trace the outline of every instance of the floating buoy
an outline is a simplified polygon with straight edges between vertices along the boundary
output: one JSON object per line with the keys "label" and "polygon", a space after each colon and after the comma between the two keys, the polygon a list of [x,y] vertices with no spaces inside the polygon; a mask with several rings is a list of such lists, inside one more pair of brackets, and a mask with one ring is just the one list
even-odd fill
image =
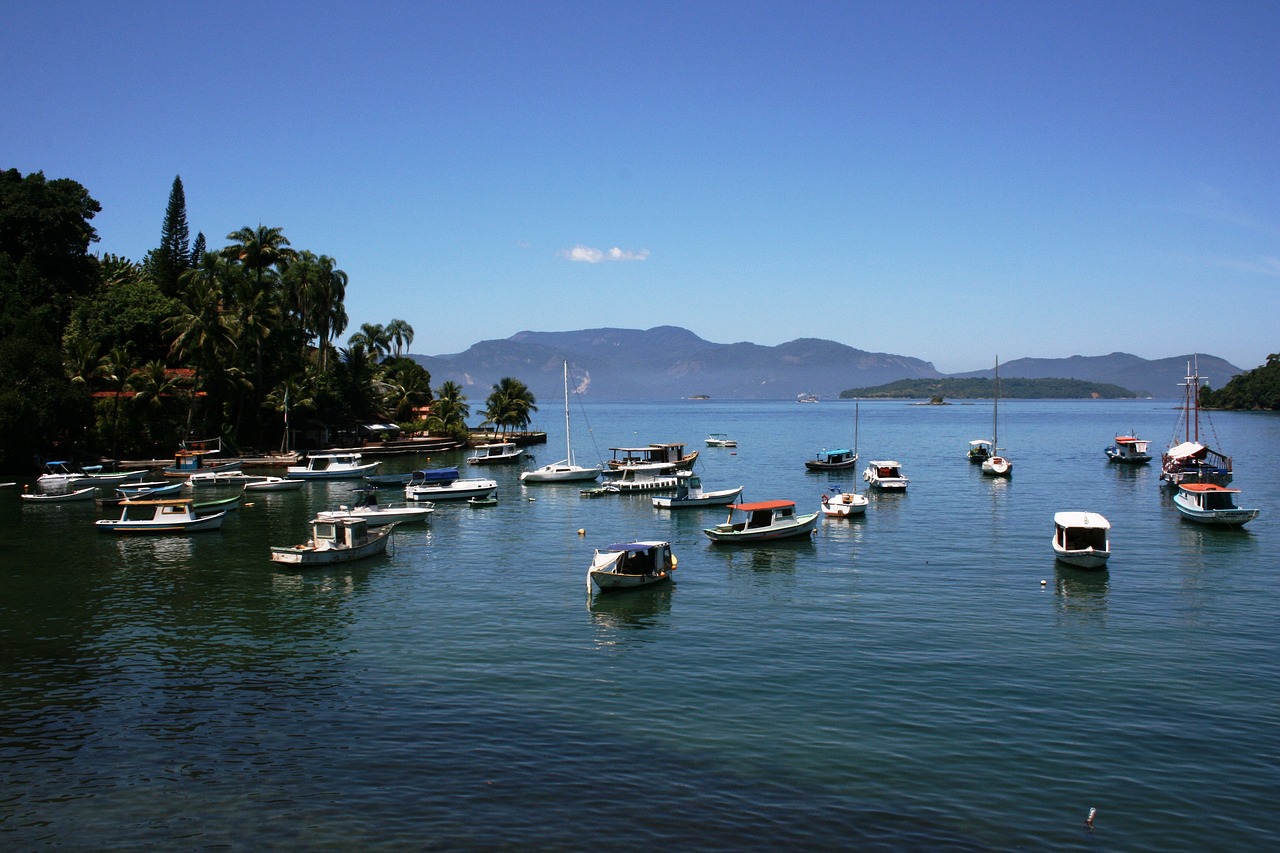
{"label": "floating buoy", "polygon": [[579,528],[577,532],[579,536],[584,536],[585,534],[585,528]]}
{"label": "floating buoy", "polygon": [[1044,587],[1047,585],[1047,581],[1043,578],[1040,583],[1041,586]]}
{"label": "floating buoy", "polygon": [[1094,827],[1094,821],[1097,811],[1096,807],[1091,807],[1086,820],[1086,826],[1092,831]]}

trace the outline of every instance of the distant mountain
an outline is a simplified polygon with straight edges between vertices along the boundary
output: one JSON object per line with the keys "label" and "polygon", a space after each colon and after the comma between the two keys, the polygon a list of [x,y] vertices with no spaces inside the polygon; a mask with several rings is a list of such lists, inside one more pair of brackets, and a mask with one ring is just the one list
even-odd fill
{"label": "distant mountain", "polygon": [[[924,399],[938,396],[946,400],[967,399],[992,399],[995,395],[995,382],[990,378],[944,378],[940,379],[900,380],[886,385],[848,390],[841,393],[841,398],[857,398]],[[1083,380],[1053,378],[1031,379],[1001,377],[1000,394],[1004,399],[1122,399],[1135,397],[1133,392],[1113,384],[1088,382]]]}
{"label": "distant mountain", "polygon": [[[482,401],[499,378],[513,377],[527,384],[543,406],[561,398],[563,360],[568,358],[572,371],[571,382],[593,398],[608,400],[673,399],[705,395],[715,399],[793,399],[802,392],[835,399],[842,390],[886,384],[900,379],[935,379],[945,377],[927,361],[894,354],[868,352],[828,340],[804,338],[771,347],[744,342],[727,344],[709,342],[684,328],[661,326],[645,330],[606,328],[560,332],[521,331],[508,339],[481,341],[462,353],[412,357],[430,371],[433,388],[448,380],[460,384],[472,402]],[[1060,378],[1118,385],[1142,396],[1178,397],[1189,355],[1151,361],[1122,352],[1106,356],[1059,359],[1021,359],[1000,364],[1001,378]],[[1201,374],[1210,376],[1216,388],[1243,371],[1214,356],[1199,356]],[[957,378],[992,376],[992,369],[952,375]]]}
{"label": "distant mountain", "polygon": [[479,342],[461,354],[413,357],[431,373],[433,387],[449,379],[462,386],[472,400],[483,399],[497,380],[510,375],[526,383],[541,402],[554,400],[562,395],[562,361],[567,357],[573,370],[572,381],[593,397],[612,400],[667,399],[705,395],[718,399],[791,399],[804,392],[834,398],[841,389],[854,385],[880,384],[902,378],[930,378],[942,375],[928,362],[898,355],[867,352],[827,340],[799,339],[773,347],[747,343],[720,344],[709,342],[682,327],[662,326],[646,330],[608,328],[563,332],[521,332],[507,339]]}
{"label": "distant mountain", "polygon": [[[1063,359],[1022,358],[999,364],[1001,377],[1020,378],[1066,378],[1114,384],[1133,391],[1143,397],[1176,398],[1184,393],[1178,386],[1185,381],[1188,363],[1194,359],[1198,361],[1201,376],[1209,376],[1211,387],[1220,388],[1243,370],[1222,359],[1209,355],[1182,355],[1150,361],[1129,353],[1115,352],[1104,356],[1074,356]],[[954,378],[992,378],[995,366],[990,369],[954,374]]]}

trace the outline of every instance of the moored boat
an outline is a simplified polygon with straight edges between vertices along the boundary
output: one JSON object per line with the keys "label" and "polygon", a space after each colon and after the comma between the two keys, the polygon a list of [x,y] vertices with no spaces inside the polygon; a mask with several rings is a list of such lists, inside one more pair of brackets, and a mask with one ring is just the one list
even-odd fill
{"label": "moored boat", "polygon": [[1184,483],[1208,483],[1226,487],[1233,479],[1232,458],[1212,449],[1201,441],[1199,393],[1201,382],[1207,378],[1199,376],[1197,359],[1194,367],[1188,363],[1188,373],[1182,386],[1184,390],[1184,399],[1179,419],[1184,428],[1183,441],[1169,448],[1162,456],[1160,480],[1171,486],[1179,486]]}
{"label": "moored boat", "polygon": [[295,491],[302,488],[305,484],[305,480],[283,478],[272,476],[266,476],[244,484],[244,491],[263,492]]}
{"label": "moored boat", "polygon": [[328,520],[351,516],[364,519],[372,527],[398,523],[425,522],[435,507],[429,501],[413,506],[379,503],[376,489],[354,489],[355,498],[351,506],[340,506],[338,510],[317,512],[317,518]]}
{"label": "moored boat", "polygon": [[654,443],[643,447],[612,447],[613,458],[608,462],[608,467],[613,470],[642,465],[667,464],[683,470],[691,469],[700,451],[684,452],[684,443]]}
{"label": "moored boat", "polygon": [[101,466],[92,466],[84,469],[86,475],[74,481],[78,485],[88,485],[101,486],[120,485],[142,480],[147,473],[147,469],[138,469],[130,471],[110,472],[101,472]]}
{"label": "moored boat", "polygon": [[969,449],[967,455],[968,461],[972,464],[980,464],[990,458],[992,445],[991,441],[984,439],[976,439],[969,442]]}
{"label": "moored boat", "polygon": [[743,486],[720,490],[704,490],[700,476],[687,472],[676,472],[675,494],[671,496],[656,496],[651,499],[653,507],[661,509],[677,509],[727,505],[739,497],[743,490]]}
{"label": "moored boat", "polygon": [[832,450],[822,450],[817,453],[814,458],[805,462],[806,469],[813,471],[838,470],[853,468],[858,461],[858,454],[850,449],[841,448]]}
{"label": "moored boat", "polygon": [[568,395],[568,365],[564,361],[564,408],[566,458],[531,471],[525,471],[520,474],[520,482],[525,483],[578,482],[596,480],[602,472],[603,466],[579,466],[575,461],[571,440]]}
{"label": "moored boat", "polygon": [[595,551],[587,575],[588,592],[599,593],[636,589],[670,581],[677,564],[677,558],[672,554],[670,542],[653,540],[613,544]]}
{"label": "moored boat", "polygon": [[1106,448],[1104,452],[1110,462],[1114,463],[1138,465],[1151,463],[1153,457],[1148,451],[1149,441],[1140,439],[1133,435],[1117,435],[1114,439],[1114,443]]}
{"label": "moored boat", "polygon": [[854,492],[844,492],[837,486],[832,486],[829,490],[832,494],[822,494],[820,510],[823,515],[830,517],[847,517],[864,514],[869,503],[869,499],[864,495]]}
{"label": "moored boat", "polygon": [[516,462],[520,460],[524,453],[523,449],[510,442],[500,442],[475,446],[472,450],[472,454],[467,457],[467,463],[475,465],[502,464]]}
{"label": "moored boat", "polygon": [[1000,397],[999,366],[997,358],[995,366],[994,383],[995,392],[993,399],[993,436],[988,457],[981,461],[981,469],[984,476],[997,477],[1010,477],[1012,472],[1012,461],[1005,456],[1001,455],[998,443],[998,409]]}
{"label": "moored boat", "polygon": [[1055,513],[1052,545],[1056,558],[1061,562],[1081,568],[1092,569],[1104,567],[1111,554],[1109,538],[1110,525],[1107,519],[1098,513],[1065,511]]}
{"label": "moored boat", "polygon": [[405,500],[423,501],[464,500],[473,497],[487,497],[495,494],[498,485],[496,480],[487,478],[460,478],[457,467],[452,468],[424,469],[413,472],[409,483],[404,486]]}
{"label": "moored boat", "polygon": [[1184,519],[1202,524],[1235,527],[1241,526],[1257,517],[1260,510],[1239,507],[1235,502],[1235,495],[1240,494],[1240,489],[1223,487],[1215,483],[1181,483],[1173,500],[1177,509]]}
{"label": "moored boat", "polygon": [[271,546],[270,558],[273,562],[304,567],[322,566],[351,561],[385,553],[389,539],[396,525],[392,523],[371,531],[365,519],[348,516],[334,519],[316,519],[311,522],[312,536],[308,542],[293,546]]}
{"label": "moored boat", "polygon": [[86,476],[84,472],[73,467],[70,462],[63,460],[53,460],[45,463],[43,472],[37,477],[37,482],[42,486],[56,486],[82,479]]}
{"label": "moored boat", "polygon": [[816,526],[819,512],[797,516],[795,501],[779,500],[764,501],[729,505],[730,514],[725,522],[702,531],[714,542],[748,544],[810,535]]}
{"label": "moored boat", "polygon": [[868,483],[868,487],[883,491],[906,491],[909,480],[903,473],[900,463],[894,460],[871,460],[863,473],[863,479]]}
{"label": "moored boat", "polygon": [[351,452],[339,452],[335,453],[315,453],[308,456],[305,465],[287,467],[287,477],[295,479],[327,480],[334,479],[350,479],[362,477],[376,468],[381,462],[362,463],[362,454]]}
{"label": "moored boat", "polygon": [[644,465],[632,465],[607,473],[607,479],[601,488],[611,493],[628,493],[676,489],[678,482],[674,465],[662,463]]}
{"label": "moored boat", "polygon": [[221,439],[209,439],[207,440],[194,440],[183,442],[179,449],[175,452],[173,465],[162,469],[162,475],[168,477],[189,477],[195,473],[218,471],[225,472],[239,470],[242,464],[242,460],[234,459],[221,460],[217,458],[221,453]]}
{"label": "moored boat", "polygon": [[195,514],[192,499],[156,499],[145,498],[124,501],[120,504],[121,514],[118,519],[101,519],[94,522],[100,532],[123,534],[146,534],[159,535],[182,534],[220,528],[226,515],[225,510],[202,516]]}
{"label": "moored boat", "polygon": [[70,491],[54,492],[43,492],[33,493],[25,491],[19,495],[22,500],[35,503],[58,504],[93,500],[97,490],[95,486],[87,486],[82,488]]}
{"label": "moored boat", "polygon": [[705,440],[705,444],[710,447],[737,448],[737,441],[731,438],[725,433],[711,433]]}

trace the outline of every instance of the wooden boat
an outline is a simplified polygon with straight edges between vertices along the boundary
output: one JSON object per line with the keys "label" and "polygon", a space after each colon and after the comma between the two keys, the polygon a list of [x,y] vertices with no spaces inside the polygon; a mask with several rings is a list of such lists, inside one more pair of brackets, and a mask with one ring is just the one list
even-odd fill
{"label": "wooden boat", "polygon": [[162,474],[168,477],[188,477],[199,472],[218,471],[225,472],[239,470],[242,461],[233,459],[220,461],[214,458],[222,452],[221,439],[184,441],[176,453],[174,464],[163,469]]}
{"label": "wooden boat", "polygon": [[244,494],[242,490],[234,495],[213,500],[192,502],[192,510],[195,515],[203,517],[219,512],[225,512],[237,510],[243,505]]}
{"label": "wooden boat", "polygon": [[909,480],[903,473],[899,462],[892,460],[871,460],[863,473],[863,478],[868,484],[869,488],[885,491],[906,491]]}
{"label": "wooden boat", "polygon": [[677,566],[677,558],[672,554],[669,541],[638,541],[611,545],[595,550],[587,575],[587,590],[592,593],[603,593],[637,589],[669,581]]}
{"label": "wooden boat", "polygon": [[1181,483],[1173,499],[1177,509],[1184,519],[1202,524],[1239,527],[1259,516],[1259,510],[1242,508],[1236,505],[1234,496],[1240,493],[1240,489],[1226,488],[1215,483]]}
{"label": "wooden boat", "polygon": [[705,440],[705,444],[710,447],[736,448],[737,444],[736,440],[729,438],[726,433],[711,433]]}
{"label": "wooden boat", "polygon": [[322,566],[351,561],[384,553],[396,524],[390,524],[371,531],[365,519],[351,517],[343,517],[330,520],[316,518],[312,523],[312,536],[309,542],[293,546],[271,546],[270,558],[273,562],[304,567]]}
{"label": "wooden boat", "polygon": [[813,471],[837,470],[853,468],[859,459],[857,453],[850,449],[824,450],[818,452],[813,459],[807,460],[805,464],[806,469]]}
{"label": "wooden boat", "polygon": [[564,363],[564,406],[566,453],[565,459],[541,467],[532,471],[525,471],[520,474],[521,483],[570,482],[582,482],[598,479],[603,467],[599,465],[591,467],[580,466],[575,463],[570,434],[570,428],[567,359]]}
{"label": "wooden boat", "polygon": [[317,453],[308,456],[305,465],[288,467],[286,472],[288,477],[293,479],[322,480],[361,478],[378,466],[381,462],[362,463],[362,454],[351,452]]}
{"label": "wooden boat", "polygon": [[518,462],[524,453],[523,449],[510,442],[501,442],[475,446],[471,455],[467,457],[467,463],[475,465],[504,464]]}
{"label": "wooden boat", "polygon": [[54,504],[93,500],[97,490],[93,485],[71,491],[55,492],[42,492],[36,493],[24,492],[19,495],[21,499],[28,502]]}
{"label": "wooden boat", "polygon": [[1112,445],[1107,447],[1104,451],[1109,461],[1113,463],[1137,465],[1148,464],[1154,458],[1148,451],[1149,441],[1142,440],[1132,435],[1116,435]]}
{"label": "wooden boat", "polygon": [[829,490],[833,495],[822,494],[820,511],[824,516],[841,518],[864,514],[869,503],[869,499],[865,496],[856,492],[848,493],[844,492],[837,486],[832,486]]}
{"label": "wooden boat", "polygon": [[1057,512],[1054,516],[1054,530],[1052,545],[1056,558],[1061,562],[1081,568],[1092,569],[1104,567],[1111,554],[1109,539],[1110,524],[1107,519],[1098,513],[1082,512]]}
{"label": "wooden boat", "polygon": [[992,455],[991,450],[992,445],[991,441],[984,439],[977,439],[969,442],[969,449],[967,455],[968,461],[972,464],[980,464],[987,460]]}
{"label": "wooden boat", "polygon": [[993,435],[989,457],[981,461],[981,469],[984,476],[997,477],[1010,477],[1012,472],[1012,462],[1006,456],[1000,455],[998,443],[998,405],[1000,397],[999,367],[997,358],[995,366],[995,392],[993,400]]}
{"label": "wooden boat", "polygon": [[163,481],[148,481],[116,486],[116,492],[126,496],[140,498],[146,496],[155,497],[179,492],[183,486],[183,481],[165,480]]}
{"label": "wooden boat", "polygon": [[797,516],[795,501],[773,500],[760,502],[734,504],[729,507],[730,513],[726,522],[702,531],[715,543],[743,543],[747,544],[809,535],[815,529],[819,512]]}
{"label": "wooden boat", "polygon": [[305,484],[305,480],[283,478],[270,476],[256,479],[254,481],[245,483],[244,490],[255,492],[275,492],[300,490]]}
{"label": "wooden boat", "polygon": [[473,497],[495,495],[498,485],[496,480],[485,478],[460,479],[458,469],[454,468],[424,469],[413,472],[409,483],[405,485],[404,492],[406,500],[420,501],[463,500]]}
{"label": "wooden boat", "polygon": [[667,464],[683,470],[691,469],[698,456],[698,450],[685,454],[683,443],[656,443],[641,447],[610,447],[613,457],[608,463],[608,467],[613,470],[640,465]]}
{"label": "wooden boat", "polygon": [[678,509],[714,506],[723,506],[731,503],[739,497],[743,490],[743,486],[721,490],[703,490],[700,476],[687,472],[676,472],[675,494],[671,496],[656,496],[652,498],[652,506],[661,509]]}
{"label": "wooden boat", "polygon": [[113,472],[101,472],[101,466],[89,466],[83,469],[86,474],[75,481],[77,485],[86,485],[103,486],[127,484],[136,481],[141,481],[147,472],[144,468],[131,471]]}
{"label": "wooden boat", "polygon": [[122,511],[119,519],[100,519],[94,523],[100,532],[124,534],[146,534],[159,535],[178,534],[217,529],[222,525],[226,512],[222,511],[199,517],[194,511],[192,499],[144,499],[123,501],[120,505]]}
{"label": "wooden boat", "polygon": [[607,491],[613,493],[633,493],[675,489],[678,483],[675,466],[667,463],[657,463],[645,465],[633,465],[607,473],[608,478],[602,487]]}
{"label": "wooden boat", "polygon": [[317,518],[329,520],[350,516],[362,518],[372,527],[398,523],[425,522],[434,509],[434,505],[428,502],[415,506],[408,506],[379,503],[376,489],[354,489],[356,499],[350,507],[342,506],[337,510],[317,512]]}
{"label": "wooden boat", "polygon": [[1184,400],[1179,420],[1184,427],[1184,437],[1182,442],[1169,448],[1162,456],[1161,481],[1175,487],[1185,483],[1203,482],[1226,487],[1233,478],[1232,458],[1208,447],[1201,440],[1199,395],[1200,383],[1207,378],[1198,375],[1198,359],[1193,367],[1189,362],[1188,371],[1184,384]]}

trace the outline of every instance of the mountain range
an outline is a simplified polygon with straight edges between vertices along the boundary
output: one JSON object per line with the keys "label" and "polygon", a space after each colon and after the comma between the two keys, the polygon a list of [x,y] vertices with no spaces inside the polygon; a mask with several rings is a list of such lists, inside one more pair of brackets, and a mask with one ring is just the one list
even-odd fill
{"label": "mountain range", "polygon": [[[572,386],[579,392],[601,400],[669,399],[702,396],[720,399],[793,399],[805,393],[833,399],[844,389],[879,385],[902,379],[992,376],[994,368],[956,374],[942,374],[928,361],[901,355],[865,351],[833,341],[805,337],[771,347],[745,342],[726,344],[708,342],[685,328],[661,326],[645,330],[606,328],[559,332],[522,331],[506,339],[481,341],[460,354],[411,356],[430,372],[433,388],[448,380],[459,384],[472,402],[482,401],[500,378],[512,377],[524,382],[543,404],[562,396],[564,359],[569,359]],[[1074,356],[1063,359],[1020,358],[1000,365],[1001,377],[1078,379],[1121,385],[1139,396],[1178,397],[1191,354],[1153,360],[1118,352],[1103,356]],[[1242,370],[1215,356],[1199,355],[1199,368],[1219,388]]]}

